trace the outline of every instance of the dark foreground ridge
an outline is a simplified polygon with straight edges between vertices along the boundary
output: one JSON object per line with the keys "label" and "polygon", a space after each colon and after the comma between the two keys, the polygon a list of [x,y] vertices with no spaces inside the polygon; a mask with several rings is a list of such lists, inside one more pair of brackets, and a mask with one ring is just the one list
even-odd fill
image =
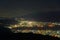
{"label": "dark foreground ridge", "polygon": [[29,33],[18,33],[14,34],[16,33],[12,33],[6,34],[8,33],[3,33],[1,34],[0,35],[0,39],[5,40],[5,39],[10,40],[18,40],[18,39],[22,40],[25,39],[23,40],[27,39],[30,40],[28,39],[33,40],[31,39],[39,40],[37,39],[44,40],[58,40],[59,38],[52,37],[47,35],[46,36],[39,34],[41,35]]}

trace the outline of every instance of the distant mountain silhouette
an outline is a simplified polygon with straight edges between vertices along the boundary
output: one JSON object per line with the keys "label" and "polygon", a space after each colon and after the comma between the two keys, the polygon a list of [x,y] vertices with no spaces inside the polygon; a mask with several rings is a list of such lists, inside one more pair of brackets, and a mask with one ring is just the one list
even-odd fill
{"label": "distant mountain silhouette", "polygon": [[22,16],[28,19],[30,18],[34,18],[35,20],[44,21],[49,21],[56,22],[54,21],[59,22],[60,22],[60,17],[59,19],[60,15],[60,12],[58,11],[51,11],[53,12],[48,12],[42,13],[44,12],[40,13],[41,12],[33,13],[28,15]]}
{"label": "distant mountain silhouette", "polygon": [[17,21],[11,18],[0,18],[0,22],[2,26],[3,24],[5,26],[6,25],[15,24],[19,23]]}

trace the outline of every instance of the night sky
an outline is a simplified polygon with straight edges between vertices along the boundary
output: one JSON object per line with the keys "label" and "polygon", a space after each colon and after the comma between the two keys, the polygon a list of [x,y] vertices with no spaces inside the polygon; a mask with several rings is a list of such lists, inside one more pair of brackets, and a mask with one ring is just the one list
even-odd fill
{"label": "night sky", "polygon": [[18,17],[31,14],[36,13],[37,15],[38,11],[41,16],[40,12],[41,13],[45,12],[44,13],[44,14],[48,12],[55,11],[53,12],[58,11],[60,11],[60,5],[59,0],[38,0],[40,1],[36,0],[37,1],[33,0],[28,1],[30,0],[27,1],[25,0],[20,1],[22,0],[18,1],[20,0],[0,0],[0,17]]}

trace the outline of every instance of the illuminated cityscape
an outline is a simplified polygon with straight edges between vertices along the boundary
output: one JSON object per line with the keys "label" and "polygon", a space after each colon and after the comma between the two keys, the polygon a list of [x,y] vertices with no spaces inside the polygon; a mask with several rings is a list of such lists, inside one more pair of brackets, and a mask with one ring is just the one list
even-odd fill
{"label": "illuminated cityscape", "polygon": [[18,22],[19,23],[12,25],[6,27],[12,30],[11,31],[14,33],[19,33],[19,32],[23,33],[27,33],[31,32],[35,34],[37,34],[48,35],[56,37],[60,37],[60,30],[53,30],[53,28],[55,28],[56,26],[56,28],[60,26],[60,23],[54,22],[45,22],[33,21],[27,20],[21,19],[23,20],[19,19],[17,20]]}

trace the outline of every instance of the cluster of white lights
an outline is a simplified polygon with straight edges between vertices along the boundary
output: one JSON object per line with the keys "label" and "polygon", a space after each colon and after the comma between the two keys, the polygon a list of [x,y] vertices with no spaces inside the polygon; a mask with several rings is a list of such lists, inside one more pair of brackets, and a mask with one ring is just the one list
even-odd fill
{"label": "cluster of white lights", "polygon": [[[13,28],[17,28],[17,27],[20,28],[20,27],[34,27],[34,26],[37,26],[37,27],[44,27],[44,25],[46,25],[47,24],[47,22],[36,22],[36,21],[21,21],[18,24],[15,24],[15,25],[11,25],[8,27],[10,29],[13,31],[14,29]],[[28,33],[28,32],[36,33],[36,34],[44,34],[44,35],[50,32],[50,34],[48,34],[53,36],[52,34],[54,34],[54,36],[60,37],[60,32],[58,31],[56,33],[54,33],[56,31],[46,30],[44,31],[44,30],[15,30],[15,33],[22,32],[22,33]],[[60,23],[52,23],[52,25],[47,25],[51,27],[53,27],[54,25],[60,25]],[[59,34],[58,36],[57,34]],[[53,32],[53,33],[52,32]],[[52,34],[51,33],[52,33]]]}
{"label": "cluster of white lights", "polygon": [[[30,21],[19,21],[19,23],[14,25],[9,26],[8,28],[12,29],[10,28],[22,27],[34,27],[35,26],[40,27],[44,27],[47,23],[47,22],[42,22]],[[59,23],[49,23],[51,24],[48,23],[49,25],[47,26],[52,27],[56,25],[60,25]]]}

